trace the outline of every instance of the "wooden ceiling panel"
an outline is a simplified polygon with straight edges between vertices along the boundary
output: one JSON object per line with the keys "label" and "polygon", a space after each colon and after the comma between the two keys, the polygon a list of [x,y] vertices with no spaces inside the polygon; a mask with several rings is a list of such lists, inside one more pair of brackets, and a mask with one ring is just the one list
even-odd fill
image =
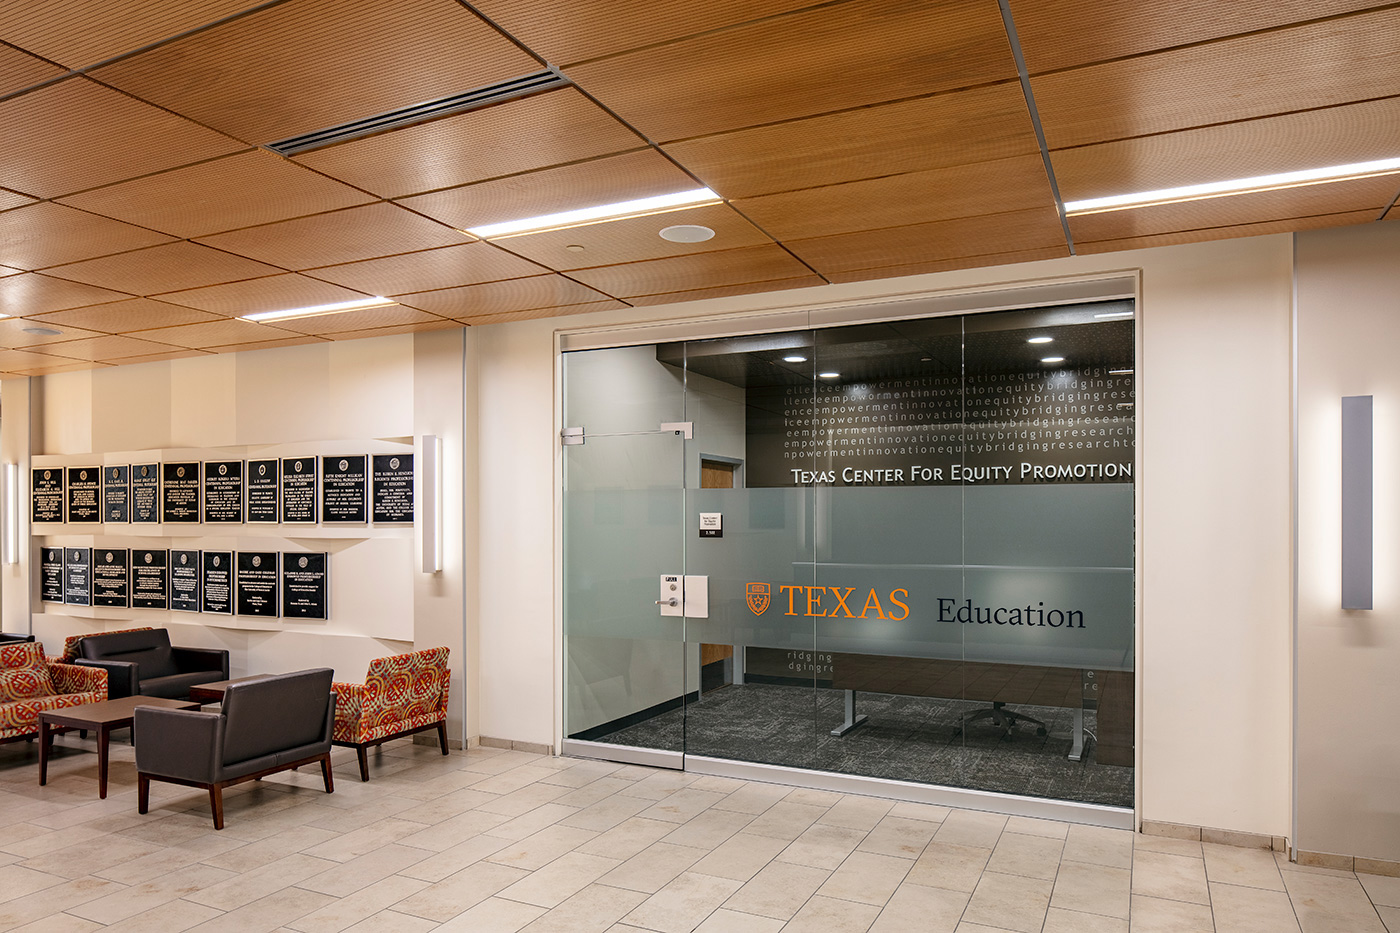
{"label": "wooden ceiling panel", "polygon": [[0,277],[22,274],[23,270],[0,266]]}
{"label": "wooden ceiling panel", "polygon": [[237,13],[254,5],[254,0],[181,0],[177,3],[154,3],[147,0],[106,0],[100,3],[76,3],[71,0],[27,0],[0,7],[0,33],[10,42],[71,68],[89,66]]}
{"label": "wooden ceiling panel", "polygon": [[780,241],[833,235],[857,231],[1033,208],[1054,203],[1041,157],[1037,154],[1007,159],[738,200],[734,206]]}
{"label": "wooden ceiling panel", "polygon": [[103,335],[82,339],[46,345],[43,351],[79,360],[101,361],[169,352],[171,348],[168,344],[127,336]]}
{"label": "wooden ceiling panel", "polygon": [[6,185],[46,199],[234,152],[245,148],[240,142],[80,77],[70,79],[0,102],[0,123],[6,130],[0,137],[0,159],[4,164]]}
{"label": "wooden ceiling panel", "polygon": [[1396,95],[1395,39],[1400,33],[1400,8],[1393,8],[1091,66],[1032,78],[1032,87],[1049,146],[1056,149]]}
{"label": "wooden ceiling panel", "polygon": [[763,281],[811,276],[811,271],[778,245],[767,245],[695,254],[574,271],[571,277],[605,293],[629,300],[634,297],[717,287],[734,286]]}
{"label": "wooden ceiling panel", "polygon": [[741,285],[720,286],[629,298],[628,302],[635,306],[651,306],[726,297],[732,297],[801,288],[822,286],[828,284],[824,279],[813,274],[804,276],[749,283]]}
{"label": "wooden ceiling panel", "polygon": [[90,363],[27,350],[0,350],[0,372],[9,374],[24,375],[30,371],[51,367],[62,366],[78,369],[92,368]]}
{"label": "wooden ceiling panel", "polygon": [[548,270],[489,244],[477,242],[316,269],[308,274],[312,277],[374,295],[386,296],[542,274]]}
{"label": "wooden ceiling panel", "polygon": [[2,189],[0,189],[0,211],[2,211],[28,204],[34,203],[36,199],[20,193]]}
{"label": "wooden ceiling panel", "polygon": [[1400,136],[1400,96],[1385,99],[1052,152],[1052,161],[1063,198],[1075,200],[1395,157]]}
{"label": "wooden ceiling panel", "polygon": [[464,243],[472,238],[396,205],[381,202],[374,204],[280,222],[201,238],[200,243],[293,270],[337,264],[398,253]]}
{"label": "wooden ceiling panel", "polygon": [[505,323],[565,316],[586,314],[600,311],[615,310],[627,306],[619,302],[609,300],[600,302],[590,302],[581,304],[543,308],[514,312],[503,312],[475,315],[461,319],[461,323],[473,326],[481,326],[499,323]]}
{"label": "wooden ceiling panel", "polygon": [[287,347],[327,343],[329,338],[312,335],[299,336],[268,340],[242,342],[212,347],[208,349],[214,353],[248,352],[257,350],[278,349]]}
{"label": "wooden ceiling panel", "polygon": [[1351,12],[1379,5],[1375,0],[1275,0],[1223,3],[1218,0],[1013,0],[1012,14],[1030,73],[1074,67],[1179,46]]}
{"label": "wooden ceiling panel", "polygon": [[179,347],[199,349],[210,349],[240,344],[258,343],[270,340],[281,340],[300,336],[273,326],[235,319],[214,321],[140,331],[136,336],[150,341]]}
{"label": "wooden ceiling panel", "polygon": [[110,364],[91,362],[75,362],[61,361],[54,357],[54,364],[40,366],[16,372],[15,375],[28,376],[41,376],[106,368]]}
{"label": "wooden ceiling panel", "polygon": [[409,325],[430,325],[444,322],[442,318],[413,308],[402,306],[388,306],[277,322],[279,328],[297,333],[323,335],[382,327]]}
{"label": "wooden ceiling panel", "polygon": [[[558,271],[632,262],[771,243],[771,239],[728,205],[718,204],[572,228],[504,238],[494,241],[502,247]],[[676,243],[661,239],[658,231],[673,225],[700,225],[714,229],[715,237],[699,243]],[[568,246],[582,246],[583,250],[569,250]]]}
{"label": "wooden ceiling panel", "polygon": [[170,241],[166,235],[50,202],[43,202],[0,213],[0,263],[12,267],[30,270],[106,255]]}
{"label": "wooden ceiling panel", "polygon": [[28,273],[0,278],[0,313],[17,317],[115,301],[129,296],[115,291],[49,277],[41,274]]}
{"label": "wooden ceiling panel", "polygon": [[464,326],[459,321],[436,318],[432,321],[416,324],[385,327],[332,333],[324,336],[336,341],[389,336],[453,329],[461,330]]}
{"label": "wooden ceiling panel", "polygon": [[112,361],[121,365],[131,365],[154,362],[164,362],[174,360],[212,355],[208,351],[192,349],[170,349],[164,352],[125,357]]}
{"label": "wooden ceiling panel", "polygon": [[1068,217],[1071,234],[1077,247],[1090,241],[1128,239],[1180,231],[1225,227],[1353,211],[1370,211],[1370,219],[1377,220],[1394,197],[1397,184],[1396,176],[1381,177],[1191,201],[1125,210]]}
{"label": "wooden ceiling panel", "polygon": [[401,204],[460,229],[693,189],[698,183],[655,150],[645,149],[624,154],[502,178],[404,199]]}
{"label": "wooden ceiling panel", "polygon": [[540,64],[454,0],[289,0],[96,70],[95,78],[253,144],[263,144],[502,81],[539,70]]}
{"label": "wooden ceiling panel", "polygon": [[312,168],[385,197],[398,197],[633,149],[645,144],[636,134],[574,89],[565,88],[306,153],[296,159]]}
{"label": "wooden ceiling panel", "polygon": [[277,274],[285,270],[186,241],[172,243],[48,269],[46,274],[65,279],[114,289],[143,296]]}
{"label": "wooden ceiling panel", "polygon": [[162,301],[206,311],[226,317],[235,317],[253,312],[297,308],[359,299],[366,297],[361,293],[295,274],[282,275],[165,294]]}
{"label": "wooden ceiling panel", "polygon": [[726,133],[665,145],[665,151],[722,196],[737,198],[1037,153],[1038,145],[1019,83],[1010,82]]}
{"label": "wooden ceiling panel", "polygon": [[1069,253],[1067,246],[1062,246],[989,254],[944,260],[911,263],[842,273],[828,273],[832,283],[850,283],[886,278],[936,273],[962,269],[1007,265],[1068,257]]}
{"label": "wooden ceiling panel", "polygon": [[194,323],[224,320],[222,316],[203,311],[172,305],[144,298],[138,298],[33,316],[34,320],[46,326],[62,328],[83,328],[90,331],[114,334]]}
{"label": "wooden ceiling panel", "polygon": [[[67,341],[104,335],[93,331],[76,328],[58,328],[44,320],[30,320],[18,318],[0,319],[0,347],[9,348],[36,348]],[[38,334],[25,332],[39,328],[62,331],[56,334]]]}
{"label": "wooden ceiling panel", "polygon": [[[65,69],[15,48],[5,45],[0,45],[0,95],[12,93],[64,73]],[[9,39],[11,35],[4,27],[4,16],[0,13],[0,34]]]}
{"label": "wooden ceiling panel", "polygon": [[955,219],[946,221],[786,242],[792,251],[827,278],[841,274],[890,266],[932,262],[1020,250],[1068,250],[1055,207]]}
{"label": "wooden ceiling panel", "polygon": [[1076,244],[1076,252],[1085,255],[1162,246],[1170,246],[1232,238],[1266,235],[1365,223],[1375,219],[1375,211],[1361,211],[1328,214],[1305,218],[1297,218],[1199,230],[1183,231],[1154,235]]}
{"label": "wooden ceiling panel", "polygon": [[461,321],[482,315],[554,309],[572,305],[592,304],[599,307],[622,308],[625,304],[612,300],[606,295],[559,275],[542,275],[533,277],[404,295],[399,298],[402,303],[443,317]]}
{"label": "wooden ceiling panel", "polygon": [[946,0],[937,5],[903,0],[848,0],[633,52],[567,69],[568,76],[653,140],[663,142],[959,88],[1017,78],[997,4],[985,0]]}
{"label": "wooden ceiling panel", "polygon": [[371,202],[375,198],[264,151],[251,151],[111,186],[61,199],[65,204],[184,237],[196,237]]}

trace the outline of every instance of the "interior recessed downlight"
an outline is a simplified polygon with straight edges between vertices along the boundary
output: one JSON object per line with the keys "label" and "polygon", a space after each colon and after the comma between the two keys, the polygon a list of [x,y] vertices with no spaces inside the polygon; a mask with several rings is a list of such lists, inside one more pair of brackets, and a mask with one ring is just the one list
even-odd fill
{"label": "interior recessed downlight", "polygon": [[807,358],[804,356],[798,355],[791,355],[783,357],[783,362],[796,363],[806,362]]}
{"label": "interior recessed downlight", "polygon": [[1027,342],[1031,344],[1045,344],[1053,342],[1053,338],[1048,336],[1038,336],[1027,339]]}
{"label": "interior recessed downlight", "polygon": [[707,204],[720,203],[722,199],[707,187],[662,195],[607,204],[469,228],[464,232],[485,239],[562,229],[607,221],[643,216]]}
{"label": "interior recessed downlight", "polygon": [[828,379],[839,378],[841,373],[832,371],[833,372],[823,372],[818,374],[819,377]]}
{"label": "interior recessed downlight", "polygon": [[715,236],[715,231],[711,228],[700,225],[683,224],[665,227],[659,231],[659,236],[668,241],[680,243],[695,243],[707,241]]}
{"label": "interior recessed downlight", "polygon": [[1040,362],[1047,364],[1053,364],[1063,362],[1065,358],[1061,356],[1053,356],[1049,357],[1041,358]]}
{"label": "interior recessed downlight", "polygon": [[241,316],[241,319],[254,322],[265,322],[317,316],[363,309],[396,305],[394,300],[381,297],[370,297],[350,301],[297,308],[253,313]]}

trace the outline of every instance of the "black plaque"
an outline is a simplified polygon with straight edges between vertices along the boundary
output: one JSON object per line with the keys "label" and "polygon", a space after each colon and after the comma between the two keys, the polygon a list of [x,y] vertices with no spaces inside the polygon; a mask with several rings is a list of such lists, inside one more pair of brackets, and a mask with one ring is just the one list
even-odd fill
{"label": "black plaque", "polygon": [[162,463],[161,476],[161,522],[197,523],[200,519],[200,464],[195,462]]}
{"label": "black plaque", "polygon": [[169,609],[169,571],[168,554],[167,550],[132,549],[131,554],[131,608]]}
{"label": "black plaque", "polygon": [[249,460],[247,464],[247,480],[246,484],[247,514],[246,520],[250,523],[278,523],[279,460],[275,459]]}
{"label": "black plaque", "polygon": [[61,547],[43,547],[41,551],[41,601],[59,603],[64,602],[64,553]]}
{"label": "black plaque", "polygon": [[102,471],[103,495],[103,522],[125,523],[130,521],[130,501],[129,466],[105,466]]}
{"label": "black plaque", "polygon": [[316,457],[282,459],[281,464],[281,522],[286,523],[316,523]]}
{"label": "black plaque", "polygon": [[64,548],[63,592],[65,605],[86,606],[91,605],[91,587],[92,581],[91,548]]}
{"label": "black plaque", "polygon": [[278,617],[278,552],[238,552],[236,556],[237,576],[237,614],[243,616]]}
{"label": "black plaque", "polygon": [[71,523],[93,523],[102,521],[101,496],[101,468],[93,465],[88,467],[71,467],[67,469],[67,520]]}
{"label": "black plaque", "polygon": [[367,457],[363,455],[327,456],[322,458],[321,508],[323,522],[364,523],[368,521],[367,486]]}
{"label": "black plaque", "polygon": [[128,608],[130,592],[129,582],[128,551],[123,548],[98,548],[92,549],[93,560],[92,575],[92,606]]}
{"label": "black plaque", "polygon": [[412,523],[414,519],[414,459],[412,454],[373,455],[372,500],[372,519],[374,523]]}
{"label": "black plaque", "polygon": [[239,523],[243,521],[243,462],[239,460],[226,461],[211,461],[203,463],[203,518],[206,523]]}
{"label": "black plaque", "polygon": [[290,619],[303,619],[324,620],[328,619],[328,600],[327,553],[283,553],[282,558],[282,617]]}
{"label": "black plaque", "polygon": [[228,551],[201,551],[201,611],[208,613],[231,614],[233,606],[233,553]]}
{"label": "black plaque", "polygon": [[170,609],[179,611],[200,612],[200,552],[196,550],[171,550],[169,554],[170,600]]}
{"label": "black plaque", "polygon": [[37,523],[62,523],[64,519],[64,473],[62,468],[42,468],[33,470],[32,483],[32,522]]}
{"label": "black plaque", "polygon": [[157,523],[159,519],[159,486],[160,464],[135,464],[130,468],[131,494],[131,522],[136,523]]}

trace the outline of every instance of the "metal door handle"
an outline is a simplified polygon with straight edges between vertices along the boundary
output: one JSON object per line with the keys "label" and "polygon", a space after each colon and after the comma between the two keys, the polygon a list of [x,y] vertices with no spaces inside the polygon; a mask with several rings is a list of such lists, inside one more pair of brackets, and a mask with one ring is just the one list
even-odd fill
{"label": "metal door handle", "polygon": [[673,597],[667,600],[658,600],[654,603],[657,605],[666,605],[672,607],[676,607],[679,603],[677,598]]}

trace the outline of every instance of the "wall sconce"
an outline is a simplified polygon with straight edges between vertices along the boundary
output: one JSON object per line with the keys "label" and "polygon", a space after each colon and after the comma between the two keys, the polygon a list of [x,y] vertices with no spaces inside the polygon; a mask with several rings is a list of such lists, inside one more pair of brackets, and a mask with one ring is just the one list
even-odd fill
{"label": "wall sconce", "polygon": [[1373,557],[1373,396],[1342,397],[1342,538],[1341,545],[1342,609],[1372,609]]}
{"label": "wall sconce", "polygon": [[436,573],[442,571],[443,533],[442,492],[442,442],[440,437],[435,435],[423,435],[420,462],[420,478],[422,489],[419,498],[420,509],[419,522],[421,533],[422,573]]}
{"label": "wall sconce", "polygon": [[18,463],[4,463],[3,468],[4,523],[3,530],[3,561],[7,566],[19,563]]}

